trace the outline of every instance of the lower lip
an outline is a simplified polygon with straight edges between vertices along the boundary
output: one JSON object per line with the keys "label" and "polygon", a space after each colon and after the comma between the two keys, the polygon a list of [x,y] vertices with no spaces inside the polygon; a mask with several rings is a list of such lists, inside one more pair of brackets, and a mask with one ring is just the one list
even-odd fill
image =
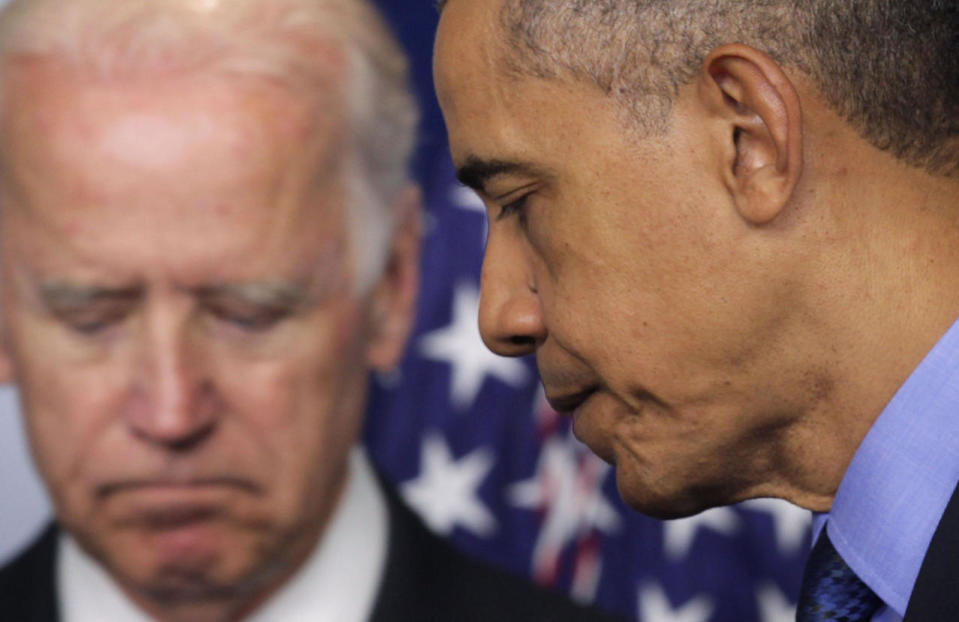
{"label": "lower lip", "polygon": [[561,407],[555,407],[554,411],[561,415],[575,419],[580,414],[587,403],[595,394],[595,392],[591,392],[586,394],[573,409],[565,409]]}
{"label": "lower lip", "polygon": [[168,559],[193,559],[203,557],[217,549],[227,503],[222,492],[175,487],[164,487],[158,490],[145,490],[122,495],[126,499],[119,499],[119,524],[135,533],[143,545],[157,551],[162,551],[161,556]]}
{"label": "lower lip", "polygon": [[586,408],[595,393],[592,393],[584,399],[577,407],[568,413],[568,416],[573,420],[573,430],[574,434],[579,440],[580,436],[576,430],[582,425],[581,421],[585,415]]}
{"label": "lower lip", "polygon": [[[592,393],[570,413],[573,423],[573,434],[579,441],[585,445],[596,455],[607,463],[614,464],[615,458],[611,444],[612,439],[608,436],[613,432],[609,429],[598,429],[591,436],[586,428],[591,420],[595,420],[599,414],[594,412],[591,417],[587,409],[592,404],[591,409],[595,411],[597,407],[594,398],[598,394]],[[602,424],[598,424],[602,428]]]}
{"label": "lower lip", "polygon": [[222,525],[211,521],[200,521],[168,529],[145,529],[137,533],[137,540],[144,549],[152,552],[163,563],[192,566],[203,565],[213,559],[223,550]]}

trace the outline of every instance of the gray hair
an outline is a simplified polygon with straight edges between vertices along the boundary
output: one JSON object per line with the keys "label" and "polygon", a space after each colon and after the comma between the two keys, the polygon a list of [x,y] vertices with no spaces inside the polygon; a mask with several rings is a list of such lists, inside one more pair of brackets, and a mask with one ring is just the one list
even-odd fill
{"label": "gray hair", "polygon": [[[347,218],[354,269],[354,290],[366,292],[381,274],[398,219],[398,197],[410,180],[409,169],[419,112],[409,84],[409,67],[404,53],[369,0],[14,0],[0,12],[0,67],[20,57],[49,57],[98,75],[122,76],[153,68],[259,75],[320,91],[332,91],[341,96],[351,117],[353,145],[347,163],[349,198]],[[346,84],[330,84],[329,69],[318,57],[332,47],[347,59]],[[315,114],[328,114],[321,105]]]}
{"label": "gray hair", "polygon": [[[549,78],[568,76],[590,82],[623,103],[631,124],[644,134],[665,130],[677,91],[697,74],[707,54],[723,43],[740,42],[759,48],[781,63],[798,68],[815,82],[827,102],[869,142],[910,164],[943,175],[959,176],[959,7],[954,0],[502,0],[500,15],[507,67],[516,75]],[[438,0],[441,12],[450,0]]]}

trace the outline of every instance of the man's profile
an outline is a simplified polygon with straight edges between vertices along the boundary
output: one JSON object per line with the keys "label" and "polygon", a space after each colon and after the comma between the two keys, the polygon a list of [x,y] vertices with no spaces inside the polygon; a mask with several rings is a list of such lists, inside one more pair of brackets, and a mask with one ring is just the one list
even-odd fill
{"label": "man's profile", "polygon": [[[547,395],[554,407],[572,415],[577,436],[616,467],[618,487],[626,502],[646,513],[668,519],[755,497],[779,497],[824,514],[823,547],[833,547],[878,601],[856,615],[943,620],[957,575],[959,545],[948,536],[959,524],[959,419],[959,284],[959,13],[954,2],[809,1],[643,1],[449,0],[443,3],[433,68],[459,177],[485,200],[491,224],[482,280],[480,327],[487,345],[504,356],[535,353]],[[800,611],[816,609],[841,616],[809,594]]]}
{"label": "man's profile", "polygon": [[32,451],[56,509],[57,527],[0,573],[0,618],[31,621],[389,620],[531,618],[596,619],[592,614],[465,559],[429,534],[378,478],[356,445],[370,372],[393,367],[409,333],[417,285],[420,199],[407,174],[417,115],[402,53],[369,3],[353,0],[16,0],[0,14],[0,265],[2,312],[0,373],[18,387]]}

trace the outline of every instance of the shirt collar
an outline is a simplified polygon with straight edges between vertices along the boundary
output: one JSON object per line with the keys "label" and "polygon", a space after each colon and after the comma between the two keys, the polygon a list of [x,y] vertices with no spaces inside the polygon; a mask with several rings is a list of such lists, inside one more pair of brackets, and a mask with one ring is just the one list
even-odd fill
{"label": "shirt collar", "polygon": [[[278,592],[248,618],[247,622],[287,621],[292,622],[360,622],[367,619],[372,610],[385,567],[388,530],[388,510],[369,461],[362,449],[356,448],[351,452],[347,485],[321,541],[304,565]],[[150,618],[129,600],[99,564],[91,558],[65,533],[60,539],[57,572],[58,593],[64,622],[150,622]]]}
{"label": "shirt collar", "polygon": [[828,517],[827,529],[831,540],[842,557],[863,581],[896,613],[903,615],[931,539],[959,480],[959,361],[959,324],[958,320],[941,339],[910,376],[880,415],[857,450],[841,482]]}

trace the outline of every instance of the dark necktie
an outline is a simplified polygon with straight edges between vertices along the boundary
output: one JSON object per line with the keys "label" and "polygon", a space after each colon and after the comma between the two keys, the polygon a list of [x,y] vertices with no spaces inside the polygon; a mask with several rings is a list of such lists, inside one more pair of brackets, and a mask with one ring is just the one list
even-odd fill
{"label": "dark necktie", "polygon": [[799,603],[797,609],[797,622],[818,622],[822,621],[851,622],[868,621],[883,603],[865,583],[861,581],[838,553],[823,529],[811,552],[805,568]]}

